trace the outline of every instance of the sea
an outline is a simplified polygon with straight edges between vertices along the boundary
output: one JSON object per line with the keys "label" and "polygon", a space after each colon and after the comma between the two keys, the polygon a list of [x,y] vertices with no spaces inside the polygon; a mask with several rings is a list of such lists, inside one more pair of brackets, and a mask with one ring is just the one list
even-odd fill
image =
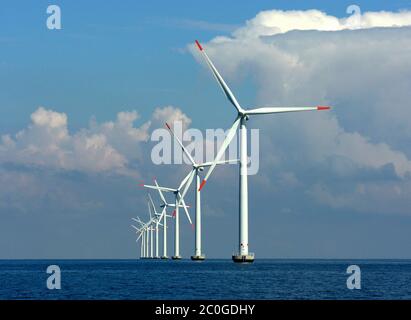
{"label": "sea", "polygon": [[[229,260],[217,260],[211,259],[200,262],[188,260],[175,261],[169,260],[140,260],[0,260],[0,299],[68,299],[153,300],[245,300],[334,299],[365,300],[388,299],[411,299],[411,260],[319,260],[259,259],[251,264],[237,264]],[[48,274],[46,270],[49,265],[57,265],[60,270],[61,289],[47,289],[47,278],[57,274]],[[352,265],[358,266],[360,271],[360,289],[348,289],[347,280],[351,274],[347,273],[347,268]]]}

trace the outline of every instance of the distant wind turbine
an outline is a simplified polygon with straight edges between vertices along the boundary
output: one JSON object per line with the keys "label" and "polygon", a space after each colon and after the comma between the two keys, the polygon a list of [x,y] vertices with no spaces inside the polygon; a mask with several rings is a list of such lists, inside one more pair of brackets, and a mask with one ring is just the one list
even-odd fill
{"label": "distant wind turbine", "polygon": [[[204,260],[205,256],[202,252],[201,234],[202,230],[201,225],[201,197],[199,188],[200,186],[200,171],[203,171],[205,167],[211,166],[214,162],[197,163],[184,146],[178,137],[174,133],[168,123],[166,123],[166,126],[176,140],[187,157],[191,163],[192,169],[188,176],[187,181],[182,192],[182,196],[178,203],[179,205],[181,201],[185,196],[195,177],[196,181],[195,208],[195,250],[194,255],[190,257],[193,260]],[[217,161],[217,164],[237,163],[240,160],[236,159],[235,160]]]}
{"label": "distant wind turbine", "polygon": [[179,222],[179,210],[180,206],[178,203],[180,199],[187,218],[192,226],[192,221],[189,214],[187,207],[184,200],[181,195],[181,190],[188,178],[188,176],[186,176],[179,185],[177,189],[173,188],[162,187],[158,185],[157,181],[154,178],[155,185],[150,185],[142,184],[143,187],[149,188],[157,190],[164,192],[170,192],[174,194],[175,200],[175,212],[174,210],[175,221],[174,256],[172,256],[172,259],[177,260],[181,259],[180,250],[180,244],[179,239],[180,241]]}

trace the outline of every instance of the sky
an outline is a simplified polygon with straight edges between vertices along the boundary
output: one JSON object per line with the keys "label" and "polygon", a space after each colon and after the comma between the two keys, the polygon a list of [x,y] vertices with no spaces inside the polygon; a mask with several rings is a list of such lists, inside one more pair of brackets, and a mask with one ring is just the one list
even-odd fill
{"label": "sky", "polygon": [[[191,167],[182,165],[154,165],[150,157],[154,143],[150,138],[153,131],[164,126],[165,121],[182,120],[189,129],[229,128],[236,114],[194,48],[193,41],[199,39],[243,106],[332,105],[331,112],[256,117],[249,120],[248,127],[260,130],[260,155],[259,172],[249,177],[250,249],[260,258],[411,258],[411,128],[409,121],[411,114],[411,1],[211,1],[194,3],[189,1],[88,1],[54,1],[61,8],[62,30],[49,30],[46,26],[48,1],[3,1],[0,18],[0,259],[49,258],[136,258],[140,252],[130,225],[132,216],[147,217],[147,192],[137,185],[142,181],[150,182],[155,176],[162,185],[176,186]],[[216,170],[203,193],[203,245],[206,256],[212,258],[229,258],[236,249],[238,222],[238,167],[226,166]],[[186,258],[193,253],[194,233],[182,215],[181,251]],[[346,11],[353,3],[361,9],[361,20]],[[186,201],[194,205],[192,191]],[[155,202],[159,203],[158,195],[152,192]]]}

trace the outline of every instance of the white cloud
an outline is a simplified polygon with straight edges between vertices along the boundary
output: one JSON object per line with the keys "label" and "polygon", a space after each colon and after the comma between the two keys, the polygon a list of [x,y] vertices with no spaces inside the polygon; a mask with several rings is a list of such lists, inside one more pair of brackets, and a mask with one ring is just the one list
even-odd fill
{"label": "white cloud", "polygon": [[[345,33],[338,31],[324,34],[316,32],[287,34],[261,38],[261,36],[289,31],[292,24],[297,29],[338,30],[346,28],[348,22],[315,10],[282,12],[274,10],[260,13],[243,27],[233,33],[233,38],[216,38],[205,47],[223,73],[229,79],[237,78],[245,73],[252,74],[258,88],[258,100],[264,105],[295,105],[328,104],[337,105],[330,115],[284,116],[281,123],[269,129],[268,136],[279,137],[288,128],[292,127],[295,133],[288,132],[287,139],[295,139],[292,143],[298,143],[300,152],[305,152],[304,159],[323,160],[328,156],[335,155],[347,157],[360,166],[378,168],[388,164],[393,164],[396,173],[402,177],[411,172],[411,162],[401,149],[391,147],[379,133],[391,131],[393,125],[408,128],[408,117],[411,111],[406,102],[410,97],[409,90],[398,91],[398,84],[411,82],[411,66],[409,57],[411,53],[411,44],[409,40],[411,29],[385,34],[374,30]],[[363,14],[369,27],[383,25],[404,25],[411,21],[411,12],[394,13],[381,12]],[[391,111],[393,107],[384,97],[387,93],[391,95],[392,90],[403,103],[395,106],[395,112]],[[352,114],[343,113],[348,104],[356,107],[348,110]],[[274,138],[276,142],[275,148],[284,143],[279,139]],[[258,119],[267,127],[270,123],[265,119]],[[277,32],[268,32],[266,28],[278,29]],[[347,119],[340,120],[336,115],[341,115]],[[293,18],[300,23],[294,25]],[[384,121],[388,116],[392,121]]]}
{"label": "white cloud", "polygon": [[186,115],[179,109],[172,106],[165,106],[167,107],[160,108],[156,108],[153,113],[152,119],[154,127],[164,128],[166,122],[170,123],[171,124],[176,121],[180,121],[182,124],[184,129],[188,128],[189,127],[191,123],[191,119]]}
{"label": "white cloud", "polygon": [[[250,118],[250,127],[262,128],[260,138],[262,145],[261,170],[267,170],[274,165],[276,170],[300,172],[302,167],[308,170],[314,166],[324,166],[324,177],[318,177],[318,182],[327,175],[335,175],[337,183],[354,170],[382,170],[387,166],[392,166],[396,175],[404,181],[395,182],[400,190],[409,190],[406,184],[411,173],[411,150],[407,142],[411,138],[410,119],[411,83],[411,27],[397,27],[411,25],[411,12],[370,12],[362,14],[360,26],[354,26],[351,18],[339,19],[316,10],[287,12],[274,10],[260,13],[243,27],[233,32],[232,37],[218,37],[205,44],[207,52],[235,92],[235,84],[246,77],[252,79],[257,89],[257,101],[259,105],[278,106],[284,105],[297,106],[330,104],[335,107],[328,113],[307,113]],[[340,192],[332,199],[332,194],[322,193],[321,197],[341,207],[343,203],[356,204],[349,195]],[[337,165],[330,166],[330,159],[341,159]],[[368,197],[375,198],[376,192],[367,192]],[[303,183],[313,183],[308,181],[301,181],[297,174],[297,179]],[[383,192],[377,192],[383,198]]]}
{"label": "white cloud", "polygon": [[67,124],[67,118],[66,114],[62,113],[54,112],[50,110],[47,110],[41,107],[38,110],[31,115],[31,118],[34,125],[38,126],[54,128],[66,128]]}
{"label": "white cloud", "polygon": [[174,119],[181,119],[188,125],[191,121],[180,109],[169,106],[164,108],[156,108],[152,119],[144,123],[139,127],[135,127],[134,123],[140,117],[136,111],[118,113],[116,120],[99,124],[93,119],[89,127],[70,134],[67,127],[68,121],[67,115],[40,107],[31,115],[31,124],[25,129],[17,133],[14,137],[10,135],[3,135],[0,144],[0,163],[8,163],[68,170],[76,170],[86,172],[99,172],[112,171],[123,174],[138,174],[132,171],[131,163],[142,159],[143,155],[142,146],[149,138],[149,129],[159,121]]}
{"label": "white cloud", "polygon": [[322,11],[316,10],[299,11],[297,10],[286,11],[276,10],[269,10],[258,13],[253,19],[247,21],[245,26],[233,32],[234,38],[252,38],[262,36],[269,36],[295,30],[338,31],[348,29],[364,29],[378,27],[390,27],[407,26],[411,25],[411,11],[393,12],[367,12],[363,15],[356,13],[345,18],[339,18],[328,15]]}

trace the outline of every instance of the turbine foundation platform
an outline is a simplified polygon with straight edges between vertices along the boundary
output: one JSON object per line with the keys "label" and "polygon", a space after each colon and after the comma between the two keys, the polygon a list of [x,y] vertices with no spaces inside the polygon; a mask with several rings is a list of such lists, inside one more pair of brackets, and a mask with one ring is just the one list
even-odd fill
{"label": "turbine foundation platform", "polygon": [[180,256],[172,256],[172,260],[180,260],[183,258]]}
{"label": "turbine foundation platform", "polygon": [[170,258],[167,256],[161,256],[161,259],[165,260]]}
{"label": "turbine foundation platform", "polygon": [[252,253],[250,253],[246,255],[236,254],[232,256],[232,260],[237,263],[250,263],[254,262],[254,254]]}
{"label": "turbine foundation platform", "polygon": [[205,255],[193,255],[192,257],[191,255],[191,260],[196,261],[201,261],[205,260]]}

